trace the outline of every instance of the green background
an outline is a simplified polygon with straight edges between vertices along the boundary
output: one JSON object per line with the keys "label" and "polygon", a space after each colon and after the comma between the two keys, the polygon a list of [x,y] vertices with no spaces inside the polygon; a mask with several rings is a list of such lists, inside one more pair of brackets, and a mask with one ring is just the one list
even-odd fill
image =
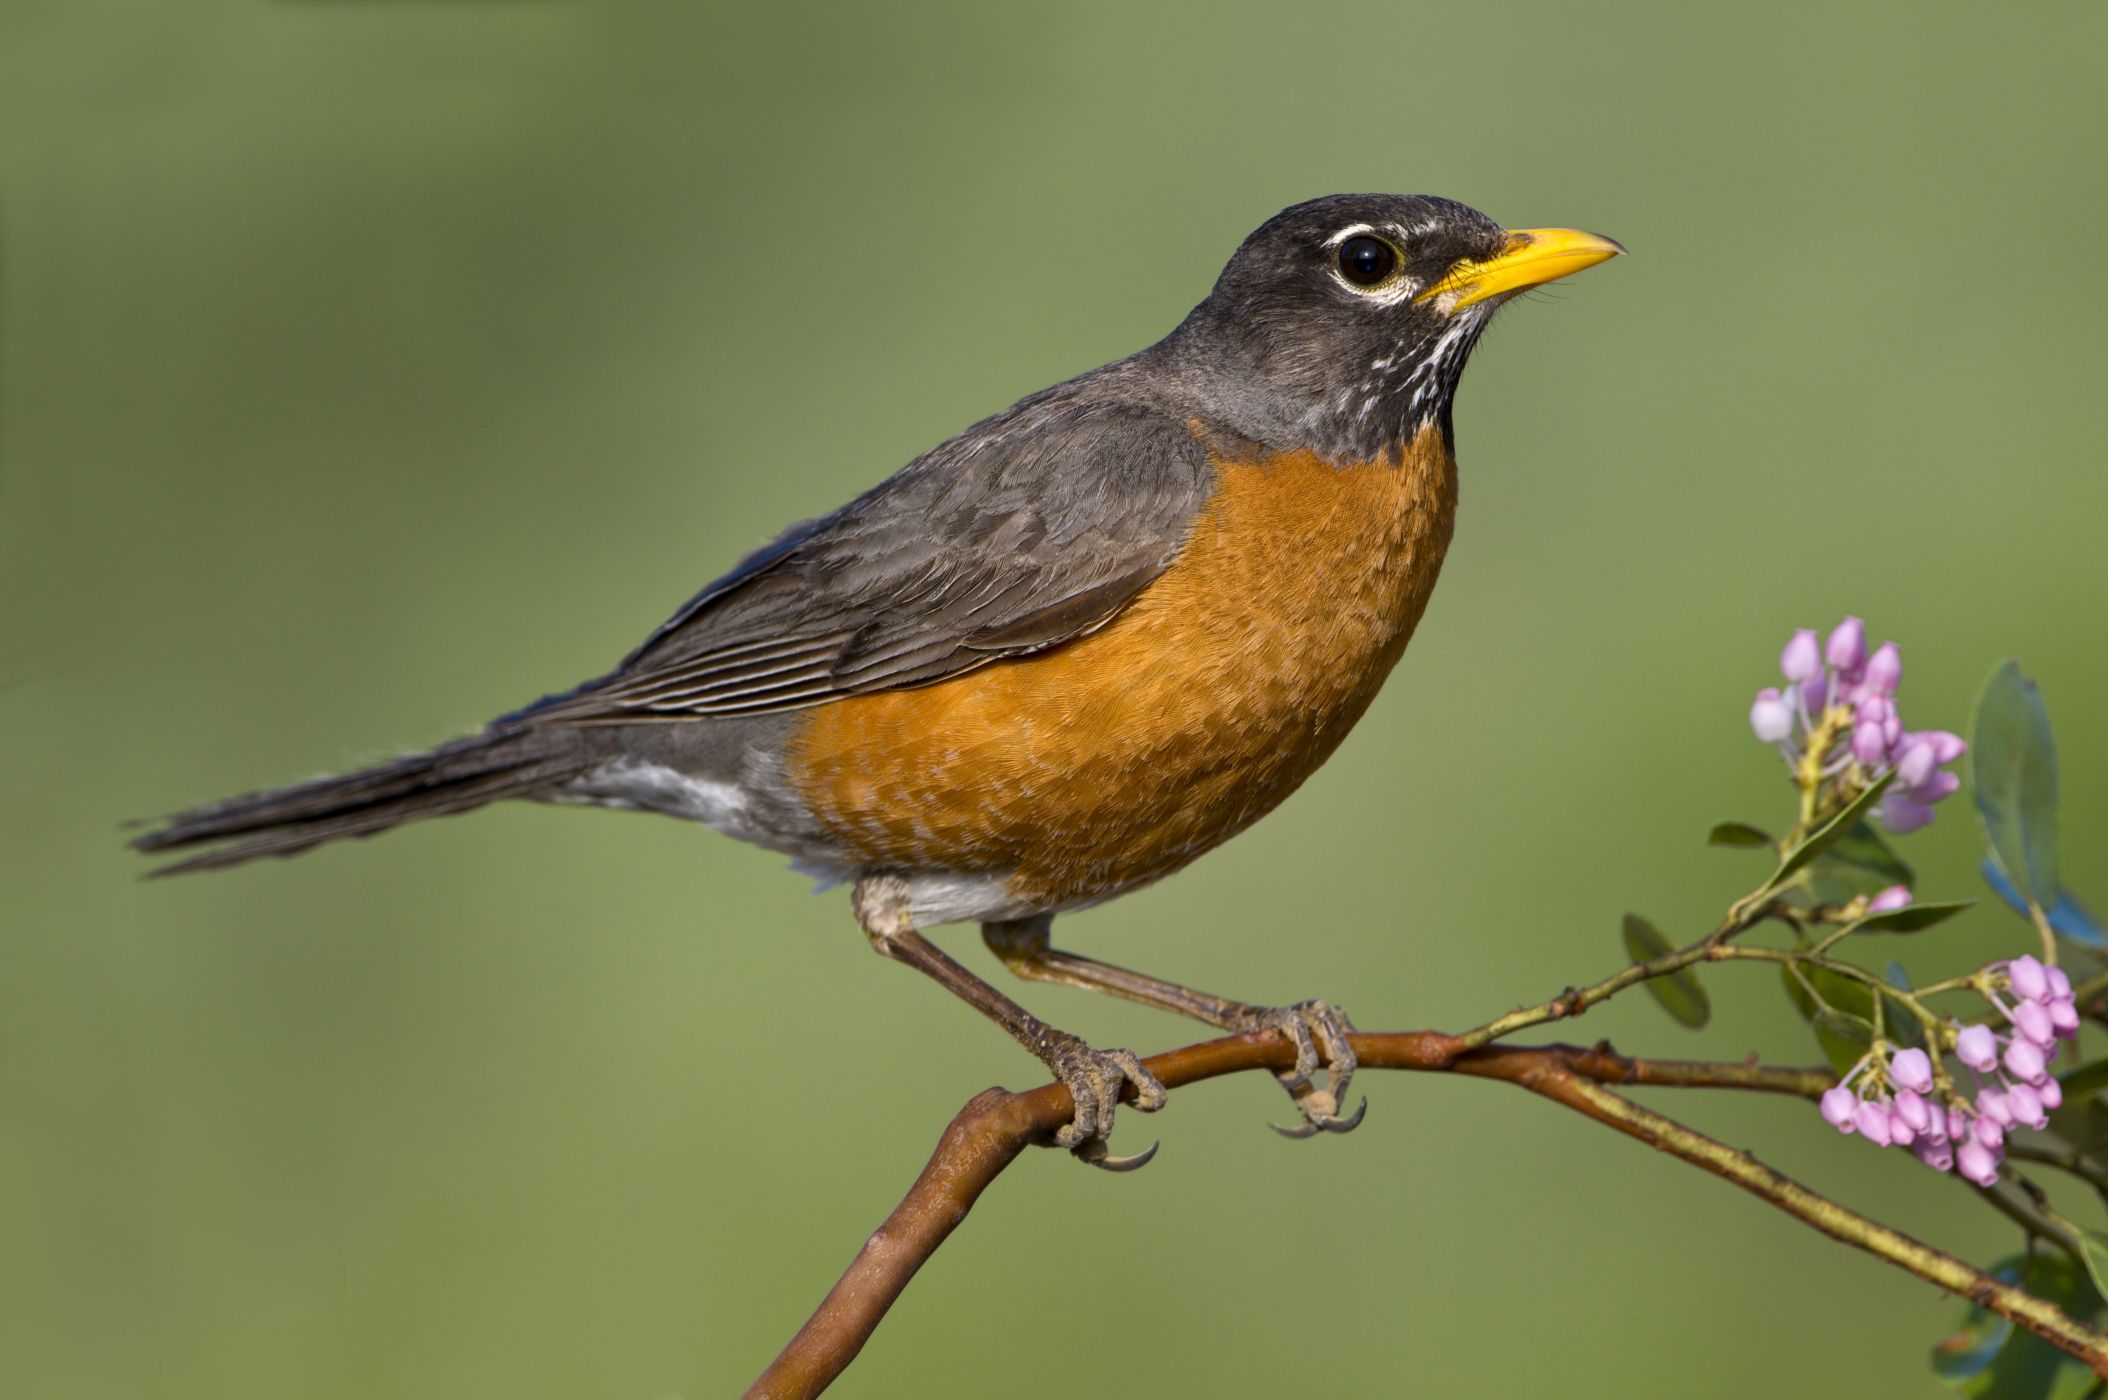
{"label": "green background", "polygon": [[[1904,645],[1908,721],[1957,728],[1993,660],[2021,656],[2060,724],[2072,883],[2108,903],[2103,424],[2108,8],[1923,4],[878,7],[0,0],[0,1194],[0,1393],[10,1397],[707,1397],[733,1393],[775,1353],[974,1090],[1034,1082],[1036,1066],[928,983],[870,956],[838,892],[813,898],[777,858],[670,821],[517,806],[222,876],[144,885],[118,822],[432,742],[609,664],[703,580],[786,521],[823,511],[981,414],[1160,336],[1200,297],[1240,236],[1287,202],[1342,189],[1433,190],[1515,223],[1599,228],[1634,254],[1513,307],[1479,353],[1457,409],[1464,510],[1447,574],[1411,654],[1340,758],[1258,829],[1163,886],[1062,922],[1066,944],[1247,998],[1336,997],[1367,1027],[1462,1026],[1614,969],[1627,908],[1689,937],[1755,876],[1752,856],[1702,846],[1714,819],[1783,823],[1790,795],[1743,717],[1789,629],[1855,611]],[[918,1280],[839,1388],[840,1395],[1337,1394],[1692,1396],[1933,1393],[1923,1357],[1954,1305],[1699,1173],[1500,1085],[1374,1075],[1359,1135],[1290,1145],[1263,1130],[1286,1106],[1257,1075],[1183,1091],[1158,1119],[1123,1118],[1116,1148],[1165,1141],[1147,1172],[1118,1179],[1030,1153]],[[2014,1237],[1960,1185],[1827,1133],[1802,1104],[1654,1097],[1822,1189],[1983,1262]],[[1713,1028],[1692,1036],[1634,997],[1573,1028],[1644,1053],[1813,1057],[1768,972],[1717,969]],[[1158,1013],[1042,987],[1025,999],[1079,1034],[1152,1051],[1193,1037]],[[1928,898],[1980,894],[1961,800],[1905,846]],[[2024,946],[2020,925],[1984,910],[1907,947],[1926,976]],[[944,941],[992,973],[969,929]]]}

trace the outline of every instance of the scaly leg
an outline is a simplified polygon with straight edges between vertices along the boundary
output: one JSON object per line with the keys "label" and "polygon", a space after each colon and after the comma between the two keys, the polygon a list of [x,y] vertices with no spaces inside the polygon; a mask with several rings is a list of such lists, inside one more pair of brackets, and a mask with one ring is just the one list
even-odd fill
{"label": "scaly leg", "polygon": [[[1296,1047],[1295,1068],[1277,1075],[1297,1106],[1303,1121],[1292,1128],[1275,1128],[1286,1136],[1300,1139],[1322,1131],[1347,1132],[1359,1125],[1366,1111],[1366,1098],[1350,1117],[1337,1117],[1357,1064],[1348,1036],[1353,1028],[1342,1011],[1319,999],[1284,1007],[1261,1007],[1224,998],[1050,947],[1051,914],[1023,920],[983,924],[983,939],[1014,973],[1028,979],[1098,990],[1128,1000],[1193,1018],[1229,1032],[1277,1029]],[[1328,1070],[1328,1087],[1320,1090],[1311,1081],[1321,1064]]]}
{"label": "scaly leg", "polygon": [[1108,1156],[1106,1143],[1123,1086],[1133,1084],[1137,1110],[1150,1113],[1164,1106],[1165,1089],[1132,1052],[1123,1049],[1097,1050],[1073,1035],[1048,1026],[942,952],[915,929],[908,916],[908,886],[896,876],[874,875],[857,880],[851,899],[858,921],[876,951],[920,970],[1005,1029],[1068,1086],[1075,1104],[1075,1118],[1056,1135],[1056,1143],[1088,1163],[1113,1171],[1130,1171],[1148,1163],[1157,1146],[1127,1157]]}

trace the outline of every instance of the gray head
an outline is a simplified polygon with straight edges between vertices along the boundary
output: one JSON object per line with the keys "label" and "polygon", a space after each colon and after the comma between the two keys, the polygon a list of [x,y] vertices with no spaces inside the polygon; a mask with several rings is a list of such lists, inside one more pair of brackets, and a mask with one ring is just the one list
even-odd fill
{"label": "gray head", "polygon": [[1447,435],[1452,396],[1468,355],[1498,306],[1524,289],[1594,264],[1624,250],[1610,239],[1563,229],[1508,231],[1475,209],[1441,197],[1378,195],[1335,195],[1298,204],[1273,217],[1248,237],[1227,264],[1210,295],[1147,357],[1200,393],[1211,418],[1275,449],[1307,448],[1335,461],[1368,461],[1392,455],[1424,427],[1437,423]]}

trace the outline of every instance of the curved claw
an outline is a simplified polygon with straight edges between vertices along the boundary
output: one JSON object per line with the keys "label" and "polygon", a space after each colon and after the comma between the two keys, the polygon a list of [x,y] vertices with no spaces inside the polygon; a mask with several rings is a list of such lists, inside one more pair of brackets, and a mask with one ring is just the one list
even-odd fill
{"label": "curved claw", "polygon": [[1303,1140],[1314,1136],[1321,1130],[1318,1121],[1314,1119],[1308,1119],[1291,1126],[1286,1126],[1270,1122],[1267,1125],[1270,1129],[1285,1138],[1292,1140]]}
{"label": "curved claw", "polygon": [[1108,1154],[1104,1138],[1093,1138],[1071,1150],[1073,1155],[1083,1162],[1106,1171],[1120,1173],[1135,1171],[1147,1165],[1158,1152],[1161,1142],[1154,1142],[1141,1152],[1122,1156]]}
{"label": "curved claw", "polygon": [[1368,1102],[1364,1095],[1354,1113],[1344,1118],[1330,1118],[1321,1120],[1320,1125],[1324,1131],[1337,1134],[1351,1132],[1360,1126],[1366,1114]]}

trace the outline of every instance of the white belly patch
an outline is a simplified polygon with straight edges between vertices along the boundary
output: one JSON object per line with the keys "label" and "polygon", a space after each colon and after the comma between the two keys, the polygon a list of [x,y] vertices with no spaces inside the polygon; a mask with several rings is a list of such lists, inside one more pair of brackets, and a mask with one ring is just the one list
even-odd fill
{"label": "white belly patch", "polygon": [[[768,829],[746,790],[737,785],[690,775],[665,766],[627,757],[615,759],[563,785],[551,798],[556,802],[653,812],[697,822],[734,838],[794,855],[794,868],[820,881],[821,888],[855,880],[859,871],[840,862],[839,854]],[[916,926],[1015,919],[1041,912],[1012,896],[1003,874],[938,871],[903,872],[910,888],[910,914]]]}

